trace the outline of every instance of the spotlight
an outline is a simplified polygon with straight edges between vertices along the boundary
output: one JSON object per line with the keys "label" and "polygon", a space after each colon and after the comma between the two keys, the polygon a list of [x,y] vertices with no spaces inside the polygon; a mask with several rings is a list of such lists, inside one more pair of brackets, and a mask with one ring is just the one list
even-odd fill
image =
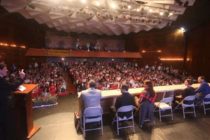
{"label": "spotlight", "polygon": [[162,53],[162,50],[157,50],[157,53]]}
{"label": "spotlight", "polygon": [[128,9],[131,9],[131,5],[128,5]]}
{"label": "spotlight", "polygon": [[180,32],[185,33],[183,32],[187,32],[186,31],[184,27],[181,27],[180,30]]}
{"label": "spotlight", "polygon": [[135,10],[138,12],[140,12],[140,9],[138,8]]}
{"label": "spotlight", "polygon": [[140,52],[145,53],[146,53],[146,50],[143,50]]}

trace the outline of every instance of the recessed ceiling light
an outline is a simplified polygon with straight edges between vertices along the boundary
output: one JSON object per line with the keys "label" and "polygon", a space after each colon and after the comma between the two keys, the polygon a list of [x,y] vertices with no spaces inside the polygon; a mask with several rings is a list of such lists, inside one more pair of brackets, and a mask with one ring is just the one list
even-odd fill
{"label": "recessed ceiling light", "polygon": [[131,5],[128,5],[128,9],[131,9]]}
{"label": "recessed ceiling light", "polygon": [[140,10],[141,9],[137,8],[136,11],[139,12]]}
{"label": "recessed ceiling light", "polygon": [[153,9],[149,9],[149,12],[152,13],[153,11]]}
{"label": "recessed ceiling light", "polygon": [[164,15],[164,12],[161,12],[159,13],[161,17],[162,16]]}
{"label": "recessed ceiling light", "polygon": [[169,16],[172,16],[174,14],[171,12],[170,11]]}
{"label": "recessed ceiling light", "polygon": [[101,5],[99,1],[96,1],[95,4],[96,6],[100,6]]}
{"label": "recessed ceiling light", "polygon": [[117,9],[117,4],[115,2],[111,2],[110,5],[111,8],[113,9]]}
{"label": "recessed ceiling light", "polygon": [[87,0],[81,0],[79,1],[83,4],[86,4],[87,2]]}

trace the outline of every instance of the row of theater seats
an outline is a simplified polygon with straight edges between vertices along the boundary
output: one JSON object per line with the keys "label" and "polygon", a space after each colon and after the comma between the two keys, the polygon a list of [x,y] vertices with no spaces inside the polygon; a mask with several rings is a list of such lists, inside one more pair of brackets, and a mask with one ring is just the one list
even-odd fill
{"label": "row of theater seats", "polygon": [[[155,102],[155,108],[154,112],[159,112],[159,118],[161,122],[163,117],[171,117],[172,121],[173,119],[173,111],[177,109],[182,108],[183,116],[185,118],[187,113],[188,114],[193,114],[195,118],[196,117],[196,113],[195,108],[196,104],[195,103],[196,97],[195,95],[186,97],[174,108],[172,107],[172,103],[174,99],[174,93],[165,93],[163,96],[162,100],[159,101],[161,102]],[[101,134],[103,135],[103,112],[101,107],[90,107],[85,109],[83,114],[82,121],[82,125],[83,135],[86,136],[86,131],[99,130],[101,130]],[[127,106],[123,106],[118,109],[112,122],[112,124],[116,123],[117,131],[117,135],[119,135],[120,129],[128,128],[132,128],[133,132],[135,132],[134,115],[133,111],[135,107],[131,105]],[[205,116],[207,110],[210,110],[210,107],[207,106],[210,105],[210,94],[208,94],[203,98],[202,103],[203,109]],[[130,116],[128,117],[122,117],[124,118],[119,117],[119,113],[123,113],[121,112],[130,112]],[[90,123],[99,123],[96,128],[88,128],[86,125]],[[129,121],[133,122],[129,125],[123,126],[125,125],[120,125],[120,123],[125,121]],[[187,111],[185,110],[189,108],[193,109],[191,111],[189,110]],[[144,121],[148,121],[148,118],[147,120]]]}

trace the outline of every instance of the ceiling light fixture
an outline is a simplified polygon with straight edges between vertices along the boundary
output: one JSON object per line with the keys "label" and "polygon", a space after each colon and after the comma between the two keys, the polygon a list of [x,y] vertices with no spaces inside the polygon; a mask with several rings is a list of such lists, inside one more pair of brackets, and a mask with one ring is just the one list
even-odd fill
{"label": "ceiling light fixture", "polygon": [[111,8],[113,9],[117,9],[117,4],[115,2],[111,2],[110,5]]}
{"label": "ceiling light fixture", "polygon": [[170,11],[169,16],[172,16],[174,14],[171,12]]}
{"label": "ceiling light fixture", "polygon": [[149,9],[149,13],[152,13],[154,11],[151,9]]}
{"label": "ceiling light fixture", "polygon": [[98,6],[100,6],[101,5],[99,1],[95,1],[95,5]]}
{"label": "ceiling light fixture", "polygon": [[81,0],[79,1],[83,4],[86,4],[87,2],[87,0]]}
{"label": "ceiling light fixture", "polygon": [[185,33],[183,32],[187,32],[186,31],[184,27],[181,27],[180,30],[180,32]]}

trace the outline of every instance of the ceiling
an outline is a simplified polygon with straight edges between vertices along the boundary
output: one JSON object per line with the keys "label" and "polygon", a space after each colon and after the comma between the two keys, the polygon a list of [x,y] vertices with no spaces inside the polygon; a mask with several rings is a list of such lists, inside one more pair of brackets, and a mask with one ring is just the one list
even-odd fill
{"label": "ceiling", "polygon": [[137,33],[141,31],[148,31],[155,28],[160,29],[172,24],[176,20],[178,16],[183,14],[188,6],[192,6],[195,2],[195,0],[1,0],[1,5],[10,12],[17,12],[24,16],[27,19],[34,19],[40,24],[45,24],[50,28],[54,28],[58,30],[58,31],[71,32],[92,34],[105,35],[119,35],[133,33]]}

